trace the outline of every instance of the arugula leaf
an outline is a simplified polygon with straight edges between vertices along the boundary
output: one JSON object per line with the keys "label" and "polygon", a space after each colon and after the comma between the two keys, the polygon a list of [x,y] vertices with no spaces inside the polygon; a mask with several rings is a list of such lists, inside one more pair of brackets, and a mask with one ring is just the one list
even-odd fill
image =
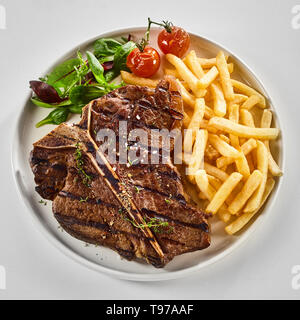
{"label": "arugula leaf", "polygon": [[45,108],[52,108],[56,107],[67,106],[71,104],[71,102],[70,100],[66,100],[60,103],[54,104],[47,103],[42,101],[35,97],[34,97],[30,99],[32,100],[31,101],[37,106]]}
{"label": "arugula leaf", "polygon": [[124,70],[129,71],[126,65],[127,56],[128,56],[131,51],[135,48],[136,48],[136,44],[132,41],[130,41],[124,44],[116,50],[114,57],[114,68],[116,72],[121,72],[119,71]]}
{"label": "arugula leaf", "polygon": [[94,44],[94,53],[97,58],[109,56],[114,55],[116,51],[121,45],[121,43],[114,39],[106,38],[103,38],[96,40]]}
{"label": "arugula leaf", "polygon": [[61,123],[66,121],[70,111],[69,110],[68,108],[61,107],[59,108],[58,108],[49,113],[49,115],[45,118],[36,124],[36,126],[37,128],[43,125],[48,124],[55,124],[57,125]]}
{"label": "arugula leaf", "polygon": [[102,96],[109,92],[106,88],[98,86],[88,86],[80,85],[75,87],[70,91],[70,93],[69,98],[74,105],[84,105],[88,103],[92,100]]}
{"label": "arugula leaf", "polygon": [[97,82],[101,84],[105,83],[104,73],[104,69],[100,62],[98,60],[91,52],[87,51],[86,53],[88,60],[89,66]]}

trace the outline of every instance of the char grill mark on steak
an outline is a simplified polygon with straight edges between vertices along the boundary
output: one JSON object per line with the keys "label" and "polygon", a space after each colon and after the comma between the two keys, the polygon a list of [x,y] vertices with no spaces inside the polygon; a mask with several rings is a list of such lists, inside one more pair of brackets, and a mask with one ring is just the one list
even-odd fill
{"label": "char grill mark on steak", "polygon": [[[165,80],[155,91],[147,88],[132,86],[123,87],[91,103],[84,108],[81,123],[72,126],[63,124],[35,144],[31,159],[31,163],[37,185],[38,191],[43,197],[53,200],[53,209],[56,218],[64,229],[76,238],[93,243],[108,246],[128,259],[141,258],[157,267],[162,267],[176,255],[205,248],[209,245],[208,225],[204,215],[186,203],[183,196],[183,189],[179,173],[172,163],[155,165],[151,164],[127,167],[117,163],[115,172],[107,161],[104,154],[100,154],[106,164],[100,165],[96,161],[97,146],[95,139],[94,130],[111,127],[116,131],[120,117],[139,115],[143,127],[145,131],[153,119],[158,120],[159,128],[172,128],[180,125],[178,120],[182,111],[182,102],[177,90],[173,90],[171,82]],[[169,222],[173,232],[152,233],[149,228],[137,228],[123,217],[126,208],[129,217],[139,224],[142,218],[153,217]],[[84,159],[84,170],[92,177],[89,188],[79,179],[74,156],[75,148],[79,141]],[[130,129],[139,127],[138,121],[128,121]],[[170,205],[165,202],[168,193],[172,195]],[[125,201],[130,201],[132,207],[127,209]],[[134,187],[142,188],[137,193]],[[132,174],[132,179],[128,179],[128,173]],[[156,183],[151,184],[151,177]],[[103,108],[108,109],[104,115]],[[46,192],[47,186],[52,190]],[[125,200],[122,193],[125,192]]]}

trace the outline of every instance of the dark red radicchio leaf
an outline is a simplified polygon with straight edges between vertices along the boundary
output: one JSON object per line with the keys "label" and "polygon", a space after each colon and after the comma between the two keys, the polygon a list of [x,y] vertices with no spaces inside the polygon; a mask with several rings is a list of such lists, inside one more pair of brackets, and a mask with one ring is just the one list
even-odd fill
{"label": "dark red radicchio leaf", "polygon": [[63,101],[65,100],[63,99],[61,99],[56,90],[50,85],[44,82],[40,81],[30,81],[30,87],[36,95],[40,100],[46,103],[59,103]]}
{"label": "dark red radicchio leaf", "polygon": [[108,62],[104,62],[102,65],[105,71],[110,70],[113,68],[113,61],[106,61]]}

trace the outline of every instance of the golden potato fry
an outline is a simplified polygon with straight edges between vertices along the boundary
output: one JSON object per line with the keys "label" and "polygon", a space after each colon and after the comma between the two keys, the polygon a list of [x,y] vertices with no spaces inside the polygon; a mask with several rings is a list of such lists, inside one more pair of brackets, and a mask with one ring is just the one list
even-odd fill
{"label": "golden potato fry", "polygon": [[213,134],[209,134],[208,138],[213,147],[221,154],[226,157],[230,157],[236,159],[241,157],[241,152],[240,152],[230,145],[220,138],[219,137],[218,135]]}
{"label": "golden potato fry", "polygon": [[223,204],[219,209],[217,213],[218,216],[220,220],[226,223],[231,219],[232,215],[229,213],[225,204]]}
{"label": "golden potato fry", "polygon": [[187,129],[185,130],[184,137],[184,149],[185,153],[190,153],[192,152],[192,148],[196,135],[196,134],[200,127],[200,124],[203,118],[204,114],[205,107],[204,100],[203,98],[197,98],[195,104],[195,109]]}
{"label": "golden potato fry", "polygon": [[227,119],[218,117],[214,117],[210,119],[208,124],[213,127],[219,130],[220,130],[236,135],[240,137],[250,138],[263,139],[261,140],[270,139],[276,139],[279,133],[279,129],[277,128],[253,128],[235,123]]}
{"label": "golden potato fry", "polygon": [[263,177],[262,173],[258,170],[255,170],[249,177],[243,186],[242,190],[241,190],[231,203],[228,208],[229,213],[233,214],[234,215],[238,213],[240,211],[247,201],[258,187],[261,182]]}
{"label": "golden potato fry", "polygon": [[204,165],[204,170],[209,174],[213,176],[214,176],[222,181],[224,181],[228,178],[228,174],[222,170],[216,167],[205,162]]}
{"label": "golden potato fry", "polygon": [[[241,151],[239,139],[236,135],[230,134],[230,138],[232,146],[237,149],[241,153],[241,157],[235,160],[236,165],[238,172],[240,172],[247,179],[250,175],[250,170],[245,155]],[[236,104],[230,104],[229,109],[229,120],[234,121],[232,122],[238,123],[239,121],[239,106]]]}
{"label": "golden potato fry", "polygon": [[205,151],[205,159],[208,159],[208,161],[213,161],[217,159],[219,156],[220,158],[220,154],[211,144],[207,144]]}
{"label": "golden potato fry", "polygon": [[[230,104],[229,109],[229,120],[235,122],[235,123],[239,123],[239,108],[238,104]],[[239,140],[238,136],[231,134],[229,134],[229,135],[231,142],[232,146],[236,148],[239,148]]]}
{"label": "golden potato fry", "polygon": [[251,95],[241,106],[241,108],[249,110],[255,106],[256,104],[260,102],[260,98],[256,95]]}
{"label": "golden potato fry", "polygon": [[228,63],[227,65],[228,71],[230,74],[233,73],[234,69],[234,64],[232,63]]}
{"label": "golden potato fry", "polygon": [[[283,174],[281,170],[275,161],[271,153],[268,140],[265,140],[264,143],[268,151],[268,166],[269,170],[273,176],[280,176]],[[264,128],[268,128],[271,126],[272,120],[272,112],[269,110],[265,109],[262,116],[261,121],[261,127]]]}
{"label": "golden potato fry", "polygon": [[184,61],[185,63],[188,67],[194,74],[199,80],[203,75],[204,77],[204,72],[200,63],[198,59],[194,50],[191,50],[185,58]]}
{"label": "golden potato fry", "polygon": [[237,94],[236,92],[234,95],[234,99],[231,101],[233,105],[234,104],[240,104],[245,102],[248,98],[248,96],[241,94]]}
{"label": "golden potato fry", "polygon": [[206,147],[208,134],[207,130],[200,129],[197,133],[195,143],[193,148],[192,159],[188,166],[188,176],[189,180],[193,183],[195,182],[195,176],[197,171],[204,168],[204,152]]}
{"label": "golden potato fry", "polygon": [[241,230],[262,207],[272,191],[276,182],[272,179],[268,179],[267,181],[265,190],[263,195],[262,200],[259,206],[255,211],[243,214],[226,227],[225,230],[228,234],[232,235]]}
{"label": "golden potato fry", "polygon": [[183,112],[184,117],[183,122],[183,126],[186,128],[188,128],[189,122],[190,124],[191,119],[187,113],[185,112]]}
{"label": "golden potato fry", "polygon": [[205,210],[209,213],[215,214],[225,201],[226,199],[239,182],[242,178],[243,176],[239,173],[234,171],[222,185],[216,193],[215,195]]}
{"label": "golden potato fry", "polygon": [[216,78],[219,74],[219,73],[218,69],[214,66],[206,73],[201,78],[198,82],[198,88],[202,89],[206,89]]}
{"label": "golden potato fry", "polygon": [[223,140],[229,144],[231,143],[231,142],[230,138],[223,134],[220,134],[219,137]]}
{"label": "golden potato fry", "polygon": [[258,141],[257,142],[257,169],[262,173],[263,177],[258,189],[255,192],[251,197],[248,202],[245,208],[244,207],[244,212],[251,212],[256,210],[259,206],[261,202],[264,192],[267,179],[268,169],[268,153],[267,149],[263,143],[264,142]]}
{"label": "golden potato fry", "polygon": [[[198,60],[200,63],[203,69],[204,68],[210,68],[216,65],[216,58],[198,58]],[[228,60],[228,56],[225,56],[226,61]]]}
{"label": "golden potato fry", "polygon": [[241,93],[246,95],[250,97],[252,95],[256,95],[259,97],[259,101],[257,105],[262,108],[264,108],[266,107],[266,103],[265,99],[262,95],[252,88],[245,84],[239,81],[232,79],[231,78],[231,82],[234,88],[238,90]]}
{"label": "golden potato fry", "polygon": [[139,77],[131,73],[125,71],[121,71],[121,76],[123,81],[128,84],[143,86],[154,88],[157,86],[159,81],[146,78]]}
{"label": "golden potato fry", "polygon": [[208,188],[209,184],[209,181],[205,170],[204,169],[200,169],[196,171],[195,175],[195,179],[198,187],[201,192],[206,192]]}
{"label": "golden potato fry", "polygon": [[226,107],[227,109],[226,101],[224,97],[222,89],[218,83],[212,83],[210,87],[214,103],[214,112],[216,116],[222,117],[226,115]]}
{"label": "golden potato fry", "polygon": [[172,54],[166,54],[166,59],[174,66],[181,77],[189,86],[197,98],[202,97],[206,94],[206,90],[202,90],[198,85],[199,80],[196,77],[189,69],[180,58]]}
{"label": "golden potato fry", "polygon": [[185,103],[191,107],[194,108],[195,103],[195,99],[194,96],[189,93],[187,89],[183,86],[182,82],[178,79],[176,79],[177,82],[179,86],[182,98]]}
{"label": "golden potato fry", "polygon": [[207,174],[208,179],[209,183],[213,186],[215,190],[217,190],[221,187],[222,183],[221,180],[220,180],[214,176],[210,175]]}
{"label": "golden potato fry", "polygon": [[243,125],[254,128],[255,127],[254,120],[252,115],[249,111],[245,109],[241,109],[240,111],[240,115],[241,117],[240,121]]}
{"label": "golden potato fry", "polygon": [[[252,150],[256,148],[257,144],[256,140],[254,139],[248,139],[241,147],[241,151],[245,156],[249,154]],[[235,161],[235,159],[222,156],[216,160],[216,164],[218,168],[221,168],[229,165]]]}
{"label": "golden potato fry", "polygon": [[217,54],[216,61],[216,65],[218,69],[220,76],[221,83],[223,90],[225,98],[230,101],[234,99],[234,93],[232,84],[230,80],[230,75],[224,53],[221,51]]}

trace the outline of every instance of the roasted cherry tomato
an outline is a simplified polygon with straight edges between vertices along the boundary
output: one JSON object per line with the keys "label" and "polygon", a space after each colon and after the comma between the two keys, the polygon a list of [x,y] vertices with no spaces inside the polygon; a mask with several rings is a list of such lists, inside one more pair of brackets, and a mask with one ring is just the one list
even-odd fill
{"label": "roasted cherry tomato", "polygon": [[175,55],[180,58],[185,54],[188,49],[190,45],[190,37],[188,33],[183,29],[179,27],[175,26],[171,26],[171,32],[169,32],[165,29],[160,32],[158,36],[158,43],[159,47],[164,54],[166,54],[170,53]]}
{"label": "roasted cherry tomato", "polygon": [[160,56],[158,52],[153,48],[149,46],[146,46],[142,51],[138,48],[133,49],[129,55],[128,55],[126,64],[129,69],[136,75],[142,77],[149,77],[155,74],[159,68],[160,64]]}

